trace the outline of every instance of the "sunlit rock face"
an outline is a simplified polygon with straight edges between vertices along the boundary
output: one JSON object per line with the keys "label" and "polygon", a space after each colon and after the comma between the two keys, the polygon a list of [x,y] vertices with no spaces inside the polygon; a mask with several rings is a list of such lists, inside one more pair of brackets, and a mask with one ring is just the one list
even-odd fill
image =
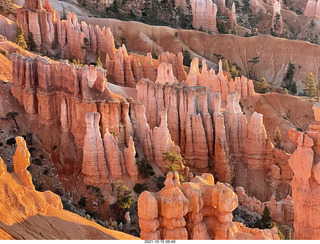
{"label": "sunlit rock face", "polygon": [[232,222],[232,212],[238,205],[238,200],[237,196],[227,185],[220,183],[215,183],[212,175],[206,173],[201,176],[197,176],[189,182],[180,185],[178,173],[173,174],[169,172],[164,183],[165,187],[160,192],[154,193],[145,191],[138,197],[138,204],[139,226],[141,229],[140,235],[142,239],[176,239],[207,240],[214,239],[219,240],[262,239],[280,239],[275,229],[267,230],[250,229],[241,224],[236,222]]}
{"label": "sunlit rock face", "polygon": [[319,148],[320,122],[319,118],[320,110],[320,103],[318,103],[313,106],[315,117],[315,121],[310,124],[308,133],[299,132],[293,129],[289,130],[289,137],[295,144],[297,148],[289,160],[289,164],[293,171],[294,175],[291,183],[292,189],[292,198],[295,204],[294,221],[294,227],[295,231],[294,235],[295,239],[320,239],[320,234],[318,220],[320,206],[319,202],[320,184],[320,165],[318,159],[320,153]]}

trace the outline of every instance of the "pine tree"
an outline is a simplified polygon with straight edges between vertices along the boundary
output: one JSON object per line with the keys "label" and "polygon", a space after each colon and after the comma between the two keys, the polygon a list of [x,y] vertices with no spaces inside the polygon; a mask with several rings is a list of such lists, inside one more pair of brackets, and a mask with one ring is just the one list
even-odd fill
{"label": "pine tree", "polygon": [[311,98],[315,95],[316,91],[316,89],[315,78],[312,72],[310,72],[307,76],[302,82],[304,83],[304,90],[309,98]]}
{"label": "pine tree", "polygon": [[281,132],[278,127],[279,126],[277,126],[274,133],[274,138],[273,138],[275,143],[275,147],[279,149],[281,149],[281,142],[282,136]]}
{"label": "pine tree", "polygon": [[16,35],[16,44],[17,44],[24,49],[28,48],[27,47],[26,40],[25,42],[24,36],[24,32],[22,27],[19,23],[17,26]]}
{"label": "pine tree", "polygon": [[36,46],[35,42],[33,38],[33,33],[31,32],[29,32],[28,37],[28,45],[30,49],[30,51],[34,51],[36,50]]}

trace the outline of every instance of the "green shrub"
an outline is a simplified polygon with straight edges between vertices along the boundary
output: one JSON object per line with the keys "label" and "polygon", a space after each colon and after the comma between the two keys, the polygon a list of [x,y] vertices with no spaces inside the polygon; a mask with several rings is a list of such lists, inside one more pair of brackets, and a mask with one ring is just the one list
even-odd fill
{"label": "green shrub", "polygon": [[139,173],[144,177],[142,178],[148,178],[149,176],[153,176],[155,174],[152,167],[149,165],[145,158],[142,158],[141,161],[137,162],[138,168]]}
{"label": "green shrub", "polygon": [[16,44],[17,44],[24,49],[28,48],[27,47],[27,46],[24,36],[24,32],[22,26],[19,24],[17,24],[16,37]]}
{"label": "green shrub", "polygon": [[144,191],[148,190],[148,187],[146,183],[140,184],[141,183],[137,183],[137,185],[136,183],[133,189],[134,191],[135,192],[139,195]]}
{"label": "green shrub", "polygon": [[119,181],[114,182],[111,184],[113,193],[116,197],[117,198],[117,202],[116,204],[118,208],[125,210],[125,209],[129,209],[133,202],[132,195],[132,193],[128,188],[123,182],[122,180],[117,180]]}

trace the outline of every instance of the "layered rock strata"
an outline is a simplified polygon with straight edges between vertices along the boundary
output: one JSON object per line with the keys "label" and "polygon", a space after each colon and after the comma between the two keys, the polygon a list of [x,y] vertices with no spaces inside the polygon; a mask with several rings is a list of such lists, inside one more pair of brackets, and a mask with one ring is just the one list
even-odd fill
{"label": "layered rock strata", "polygon": [[204,174],[201,176],[197,176],[190,182],[180,185],[178,174],[169,172],[165,181],[165,186],[159,193],[153,193],[146,191],[141,194],[138,199],[138,205],[139,225],[141,229],[140,235],[142,239],[189,239],[193,240],[226,239],[232,240],[249,239],[279,239],[277,233],[274,229],[266,230],[251,229],[246,227],[242,224],[232,222],[232,212],[238,205],[238,200],[236,194],[227,186],[219,182],[215,184],[212,174]]}
{"label": "layered rock strata", "polygon": [[193,20],[192,24],[193,28],[200,30],[212,32],[217,32],[216,19],[217,9],[217,5],[210,0],[205,0],[197,1],[193,0],[192,2],[191,0],[192,12]]}
{"label": "layered rock strata", "polygon": [[[287,163],[289,155],[282,151],[275,148],[267,137],[262,120],[262,115],[254,113],[248,122],[247,117],[243,114],[239,105],[240,98],[247,99],[255,95],[252,82],[243,77],[232,80],[223,74],[221,61],[219,73],[215,75],[214,70],[208,70],[204,61],[200,72],[198,68],[198,58],[192,61],[186,83],[176,83],[172,76],[167,76],[165,85],[163,77],[160,72],[155,83],[145,79],[140,80],[137,84],[137,100],[144,105],[146,118],[151,130],[163,127],[161,116],[164,107],[167,112],[167,127],[170,133],[172,141],[180,147],[180,152],[193,172],[204,172],[210,168],[219,180],[230,183],[234,182],[235,186],[243,186],[253,195],[264,201],[268,200],[273,195],[282,199],[290,193],[290,183],[292,172]],[[271,184],[264,180],[265,176],[270,179]],[[281,190],[277,189],[277,185],[282,185]],[[173,74],[169,69],[166,74]],[[153,138],[152,143],[155,148],[155,141]],[[255,174],[261,175],[255,178]],[[256,185],[262,186],[256,189]]]}
{"label": "layered rock strata", "polygon": [[[130,114],[129,108],[130,104],[126,100],[120,101],[115,100],[107,88],[106,70],[93,66],[78,67],[67,62],[60,63],[51,61],[46,58],[25,58],[15,53],[11,58],[14,69],[11,92],[24,107],[28,115],[39,122],[37,129],[58,127],[63,132],[61,138],[49,137],[43,138],[43,144],[48,152],[52,152],[55,145],[65,145],[64,140],[72,135],[72,141],[67,142],[76,146],[75,152],[71,151],[66,152],[62,147],[60,154],[74,154],[82,155],[83,147],[83,160],[81,155],[78,160],[83,161],[82,172],[85,176],[86,183],[95,185],[108,183],[108,172],[115,178],[121,178],[124,172],[128,172],[132,179],[136,180],[138,175],[135,163],[135,149],[132,143],[133,129],[130,117],[136,117]],[[117,148],[127,148],[125,154],[117,158],[113,157]],[[119,172],[116,166],[121,164],[120,159],[126,159],[126,166]],[[69,157],[60,155],[58,160],[69,164]],[[102,137],[105,141],[112,142],[107,148],[103,142]],[[108,170],[107,163],[111,164]]]}

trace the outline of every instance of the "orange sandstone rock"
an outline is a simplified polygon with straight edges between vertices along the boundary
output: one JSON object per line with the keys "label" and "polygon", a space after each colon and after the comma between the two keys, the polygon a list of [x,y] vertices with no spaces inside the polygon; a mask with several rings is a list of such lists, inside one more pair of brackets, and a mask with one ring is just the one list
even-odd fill
{"label": "orange sandstone rock", "polygon": [[87,126],[86,131],[86,135],[84,140],[83,155],[82,172],[85,176],[84,180],[85,180],[86,184],[90,184],[95,185],[104,184],[108,183],[108,176],[109,174],[106,165],[105,155],[103,143],[99,129],[100,114],[96,112],[94,113],[90,113],[86,114],[86,122]]}
{"label": "orange sandstone rock", "polygon": [[21,137],[16,137],[17,148],[14,155],[13,156],[14,174],[18,177],[22,184],[29,188],[29,189],[34,190],[34,186],[32,182],[32,178],[30,174],[26,169],[30,164],[30,154],[26,145],[26,144],[25,140]]}
{"label": "orange sandstone rock", "polygon": [[[204,174],[201,176],[197,176],[190,182],[180,185],[178,174],[169,172],[165,181],[165,186],[159,193],[151,193],[146,191],[139,196],[138,203],[139,226],[141,227],[142,238],[156,237],[162,239],[224,239],[279,239],[276,230],[264,230],[252,229],[245,227],[241,224],[232,222],[232,211],[237,207],[238,203],[236,194],[229,188],[225,185],[220,183],[215,184],[212,175],[208,174]],[[147,211],[143,211],[146,207]]]}

